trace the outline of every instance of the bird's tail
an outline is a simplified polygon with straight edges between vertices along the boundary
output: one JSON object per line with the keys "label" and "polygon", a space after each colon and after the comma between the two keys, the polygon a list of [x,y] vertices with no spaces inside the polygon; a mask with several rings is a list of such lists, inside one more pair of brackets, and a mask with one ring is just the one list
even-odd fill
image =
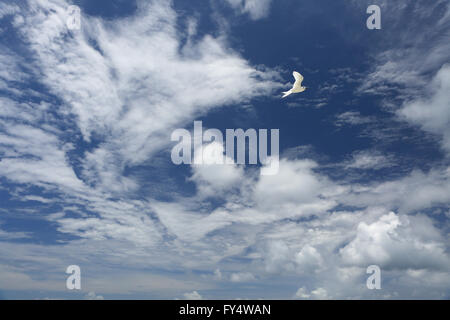
{"label": "bird's tail", "polygon": [[290,89],[289,91],[283,92],[283,94],[282,98],[284,98],[290,95],[292,92]]}

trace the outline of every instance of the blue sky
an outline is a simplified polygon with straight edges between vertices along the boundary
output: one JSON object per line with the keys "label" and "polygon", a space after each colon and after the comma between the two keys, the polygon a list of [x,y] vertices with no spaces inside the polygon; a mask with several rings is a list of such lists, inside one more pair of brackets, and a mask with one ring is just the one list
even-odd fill
{"label": "blue sky", "polygon": [[[136,299],[380,299],[449,298],[450,136],[450,6],[447,0],[429,1],[236,0],[154,1],[6,1],[0,2],[0,299],[52,299],[113,298]],[[199,119],[205,128],[280,129],[280,167],[277,175],[260,176],[259,165],[174,165],[171,160],[171,133],[178,128],[190,130]],[[82,269],[82,290],[66,290],[66,266],[76,264]],[[281,92],[290,89],[293,69],[302,72],[307,91],[281,99]],[[368,290],[366,268],[375,263],[382,271],[382,290]],[[81,30],[69,30],[66,25],[68,6],[74,4],[81,8]],[[366,28],[368,5],[381,7],[381,31]]]}

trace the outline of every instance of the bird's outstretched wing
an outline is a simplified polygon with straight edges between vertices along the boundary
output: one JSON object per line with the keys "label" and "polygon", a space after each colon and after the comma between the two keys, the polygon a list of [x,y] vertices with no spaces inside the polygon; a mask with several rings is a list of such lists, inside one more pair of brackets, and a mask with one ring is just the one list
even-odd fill
{"label": "bird's outstretched wing", "polygon": [[296,71],[294,71],[293,74],[296,83],[297,81],[300,86],[303,80],[304,79],[302,75]]}

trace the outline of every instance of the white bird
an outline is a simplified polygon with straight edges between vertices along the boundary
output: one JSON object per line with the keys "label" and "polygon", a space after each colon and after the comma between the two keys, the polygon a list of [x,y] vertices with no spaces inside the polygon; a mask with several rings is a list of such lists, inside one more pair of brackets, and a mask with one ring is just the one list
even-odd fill
{"label": "white bird", "polygon": [[281,97],[284,98],[293,93],[299,93],[305,91],[307,87],[304,87],[301,85],[303,80],[304,79],[302,75],[296,71],[294,71],[293,74],[295,81],[293,87],[288,91],[282,93],[285,94]]}

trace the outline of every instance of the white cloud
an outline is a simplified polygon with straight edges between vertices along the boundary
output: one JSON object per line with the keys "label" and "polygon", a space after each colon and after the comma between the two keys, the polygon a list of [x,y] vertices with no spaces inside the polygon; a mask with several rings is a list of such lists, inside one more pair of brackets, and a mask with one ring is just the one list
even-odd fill
{"label": "white cloud", "polygon": [[442,136],[442,145],[445,150],[450,153],[450,109],[449,105],[450,97],[450,65],[444,65],[436,74],[427,88],[431,93],[429,98],[420,98],[406,102],[398,112],[399,116],[412,123],[418,125],[425,130],[438,135]]}
{"label": "white cloud", "polygon": [[328,293],[326,289],[320,287],[313,290],[309,293],[305,287],[300,287],[297,291],[294,297],[300,299],[307,299],[322,300],[330,299],[332,298],[328,296]]}
{"label": "white cloud", "polygon": [[4,240],[19,239],[24,239],[29,238],[31,237],[30,233],[24,232],[11,232],[5,231],[0,229],[0,239]]}
{"label": "white cloud", "polygon": [[65,282],[60,282],[52,278],[39,279],[35,279],[31,276],[32,272],[27,273],[23,271],[21,267],[10,265],[10,261],[9,263],[0,263],[0,280],[2,284],[2,290],[55,290],[59,287]]}
{"label": "white cloud", "polygon": [[[192,177],[190,179],[196,182],[199,192],[203,195],[208,196],[217,195],[217,193],[222,193],[232,188],[238,188],[243,177],[244,172],[243,168],[238,166],[235,164],[228,164],[229,161],[231,163],[235,161],[229,158],[224,155],[224,149],[223,145],[217,142],[213,142],[202,146],[203,153],[201,154],[197,152],[192,165],[193,173]],[[201,164],[195,164],[201,156],[204,162]]]}
{"label": "white cloud", "polygon": [[259,206],[267,209],[274,208],[287,207],[294,204],[306,204],[319,202],[318,198],[324,187],[327,182],[326,178],[316,174],[312,170],[318,165],[310,160],[303,160],[289,161],[281,159],[280,162],[280,168],[278,174],[274,175],[261,176],[255,185],[254,196],[255,200]]}
{"label": "white cloud", "polygon": [[[18,125],[15,121],[1,122],[5,127],[0,147],[4,155],[0,164],[0,174],[17,183],[36,185],[64,193],[67,197],[64,201],[72,201],[101,215],[87,218],[80,212],[82,218],[59,216],[55,218],[59,231],[90,239],[104,239],[109,238],[135,241],[141,245],[155,243],[161,236],[148,216],[148,206],[145,201],[130,201],[123,195],[138,188],[136,181],[123,176],[124,167],[151,159],[152,153],[170,143],[168,136],[171,129],[214,107],[248,100],[256,96],[269,94],[278,85],[276,72],[258,70],[229,48],[224,37],[214,38],[208,35],[181,48],[176,27],[176,12],[165,1],[154,1],[148,4],[141,2],[138,16],[120,19],[111,24],[107,21],[84,15],[82,31],[69,32],[65,25],[67,2],[59,1],[30,1],[23,25],[16,26],[35,56],[34,64],[27,65],[55,95],[62,99],[63,105],[54,111],[66,118],[73,114],[85,140],[89,140],[94,132],[104,140],[99,146],[85,153],[81,163],[83,169],[76,174],[68,161],[67,152],[72,146],[60,140],[62,133],[58,128],[59,123],[48,121],[51,117],[45,104],[37,105],[20,104],[4,98],[5,106],[1,111],[2,116],[17,119]],[[198,167],[194,174],[194,179],[206,179],[213,189],[231,185],[243,170],[234,167],[213,179]],[[2,69],[4,81],[21,80],[15,67],[17,58],[10,53],[1,55],[0,64],[11,67]],[[112,194],[119,195],[122,201],[105,200]]]}
{"label": "white cloud", "polygon": [[222,279],[222,274],[219,268],[218,268],[214,271],[214,275],[215,279],[220,280]]}
{"label": "white cloud", "polygon": [[60,142],[55,134],[46,130],[27,125],[7,123],[0,120],[0,123],[4,123],[5,134],[0,136],[0,148],[5,151],[6,155],[0,163],[0,174],[15,182],[24,183],[30,183],[36,185],[44,186],[48,184],[77,192],[81,192],[86,190],[84,185],[76,176],[73,170],[67,163],[63,143]]}
{"label": "white cloud", "polygon": [[87,300],[104,300],[104,297],[100,295],[97,295],[95,292],[91,291],[92,292],[88,292],[85,296],[84,299]]}
{"label": "white cloud", "polygon": [[[450,149],[450,115],[448,105],[450,97],[450,68],[448,64],[450,57],[450,45],[447,39],[450,26],[450,6],[447,0],[437,0],[431,5],[425,1],[407,1],[403,3],[393,4],[382,1],[383,6],[388,6],[390,10],[383,10],[383,20],[393,26],[401,24],[401,28],[392,27],[395,32],[389,32],[385,34],[388,43],[393,43],[387,47],[381,47],[381,51],[377,50],[374,58],[375,62],[371,73],[363,79],[359,92],[367,92],[384,96],[382,105],[393,110],[400,119],[441,137],[443,149],[448,153]],[[411,18],[398,18],[406,10],[410,10]],[[395,96],[396,100],[390,99]]]}
{"label": "white cloud", "polygon": [[365,150],[365,151],[354,152],[351,159],[347,161],[343,164],[346,169],[361,169],[365,170],[369,169],[373,169],[375,170],[392,166],[393,161],[391,158],[376,151],[369,151]]}
{"label": "white cloud", "polygon": [[13,15],[20,11],[20,7],[14,4],[0,3],[0,19],[4,18],[2,17]]}
{"label": "white cloud", "polygon": [[249,272],[240,272],[236,273],[232,273],[230,277],[230,281],[233,282],[250,282],[255,280],[255,278],[253,274]]}
{"label": "white cloud", "polygon": [[311,292],[312,297],[319,300],[331,299],[331,297],[329,297],[327,290],[323,288],[317,288],[312,291]]}
{"label": "white cloud", "polygon": [[242,14],[248,14],[252,20],[256,20],[267,17],[270,12],[271,0],[226,0],[233,8]]}
{"label": "white cloud", "polygon": [[352,111],[348,111],[338,115],[335,124],[338,126],[342,126],[346,124],[353,125],[362,125],[370,123],[376,120],[368,116],[363,116],[359,113],[361,112]]}
{"label": "white cloud", "polygon": [[231,224],[230,216],[225,213],[219,211],[215,212],[210,212],[204,209],[193,207],[189,201],[176,203],[166,203],[154,201],[150,204],[152,209],[157,215],[170,234],[174,235],[181,240],[186,241],[197,241],[205,237],[208,233],[224,227]]}
{"label": "white cloud", "polygon": [[308,293],[306,288],[304,287],[302,287],[298,289],[295,295],[296,298],[304,299],[308,299],[310,296],[310,294]]}
{"label": "white cloud", "polygon": [[[376,51],[374,70],[365,78],[361,87],[361,91],[370,92],[376,94],[382,94],[397,89],[410,96],[420,95],[427,83],[429,74],[438,70],[444,63],[448,62],[448,52],[450,52],[450,45],[445,36],[450,25],[450,8],[446,0],[439,0],[432,3],[432,5],[425,1],[418,1],[410,0],[395,4],[384,0],[379,4],[387,9],[382,11],[383,17],[383,24],[393,26],[385,35],[387,39],[386,43],[392,44],[380,51]],[[402,13],[409,9],[410,13],[408,17],[402,17]],[[362,2],[352,1],[357,6],[364,6]]]}
{"label": "white cloud", "polygon": [[177,14],[166,1],[139,2],[138,16],[114,20],[114,24],[84,15],[82,31],[69,33],[65,24],[65,1],[37,2],[31,1],[29,14],[20,30],[34,54],[39,68],[41,81],[56,95],[64,101],[62,112],[75,115],[77,124],[85,139],[89,140],[94,132],[104,140],[99,147],[86,153],[84,161],[83,179],[110,192],[133,191],[134,182],[122,177],[123,167],[141,163],[170,143],[169,133],[177,127],[215,107],[246,101],[256,96],[267,95],[280,85],[276,80],[278,76],[276,72],[255,68],[228,47],[226,38],[206,35],[195,42],[191,41],[180,48],[180,42],[176,28]]}
{"label": "white cloud", "polygon": [[339,199],[341,203],[359,206],[377,206],[381,204],[392,209],[398,208],[401,213],[406,213],[417,210],[423,210],[434,206],[445,205],[450,201],[450,172],[448,168],[433,169],[426,173],[419,170],[414,170],[408,175],[395,180],[379,182],[380,183],[368,183],[364,185],[355,184],[351,186],[351,191],[343,193]]}
{"label": "white cloud", "polygon": [[[374,261],[387,268],[385,290],[397,297],[441,297],[448,287],[448,242],[440,234],[443,229],[424,216],[407,216],[413,211],[447,204],[450,200],[449,168],[433,169],[426,173],[415,171],[405,177],[391,181],[352,185],[326,178],[317,162],[305,159],[281,159],[278,175],[260,176],[239,166],[193,165],[191,180],[200,191],[191,197],[174,196],[171,202],[155,201],[150,194],[136,200],[133,194],[141,185],[131,177],[124,177],[124,169],[155,160],[154,154],[168,146],[171,129],[184,125],[214,108],[246,102],[257,96],[266,96],[279,86],[277,72],[255,67],[230,48],[225,35],[215,37],[208,35],[195,40],[196,22],[190,19],[187,44],[181,47],[176,13],[168,2],[154,1],[147,5],[140,3],[139,15],[110,22],[85,15],[81,32],[69,32],[65,26],[65,1],[32,1],[23,22],[16,25],[36,60],[26,64],[63,104],[59,108],[49,103],[20,103],[14,100],[21,92],[12,91],[11,99],[1,98],[2,133],[0,137],[0,174],[23,188],[16,190],[17,198],[28,191],[27,186],[36,186],[59,193],[40,197],[27,195],[23,200],[45,201],[48,196],[64,208],[46,218],[56,224],[59,232],[78,238],[53,245],[37,245],[2,242],[0,246],[0,281],[7,290],[58,290],[64,283],[64,267],[76,257],[90,270],[97,270],[97,274],[89,276],[89,292],[132,294],[158,292],[165,297],[183,294],[185,298],[201,299],[201,295],[191,289],[208,290],[216,285],[210,282],[228,278],[236,283],[261,279],[268,285],[294,277],[305,283],[297,292],[298,298],[366,297],[364,266]],[[415,99],[404,105],[404,117],[428,130],[446,136],[445,119],[437,119],[444,106],[448,69],[442,68],[433,85],[437,90],[428,99]],[[0,84],[15,90],[9,83],[27,81],[27,76],[19,73],[24,62],[5,49],[0,50]],[[74,146],[62,136],[74,134],[79,128],[86,143],[96,135],[100,143],[80,156],[81,168],[76,172],[67,154]],[[268,15],[269,2],[234,1],[237,10],[255,19]],[[379,165],[384,160],[378,153],[354,153],[346,167],[365,169]],[[338,124],[365,125],[375,120],[355,112],[347,112],[338,116]],[[29,234],[0,231],[4,239],[19,239]],[[102,271],[109,266],[120,266],[121,271],[98,275],[99,265]],[[216,205],[204,200],[207,194],[215,194],[221,200]],[[156,275],[153,269],[175,271],[169,275]],[[62,123],[51,117],[50,109],[64,119]],[[412,79],[407,72],[393,79]],[[223,153],[223,146],[211,144],[211,148]],[[395,67],[385,66],[391,74],[397,74]],[[426,114],[419,112],[425,104],[430,106]],[[197,273],[208,274],[207,282],[202,280]],[[236,272],[249,266],[253,272]],[[343,211],[342,206],[362,208]],[[70,118],[77,130],[67,125]],[[392,209],[398,209],[399,214],[388,214]],[[412,292],[410,283],[419,288]],[[186,278],[186,269],[193,272]],[[45,280],[33,278],[37,274]]]}
{"label": "white cloud", "polygon": [[319,251],[315,248],[309,245],[305,245],[296,255],[295,260],[299,266],[302,272],[307,273],[318,272],[322,266],[324,261]]}
{"label": "white cloud", "polygon": [[277,240],[273,241],[270,241],[267,247],[264,251],[264,261],[265,267],[267,272],[277,273],[281,270],[286,270],[291,271],[295,269],[295,266],[291,260],[292,258],[291,250],[287,244],[282,240]]}

